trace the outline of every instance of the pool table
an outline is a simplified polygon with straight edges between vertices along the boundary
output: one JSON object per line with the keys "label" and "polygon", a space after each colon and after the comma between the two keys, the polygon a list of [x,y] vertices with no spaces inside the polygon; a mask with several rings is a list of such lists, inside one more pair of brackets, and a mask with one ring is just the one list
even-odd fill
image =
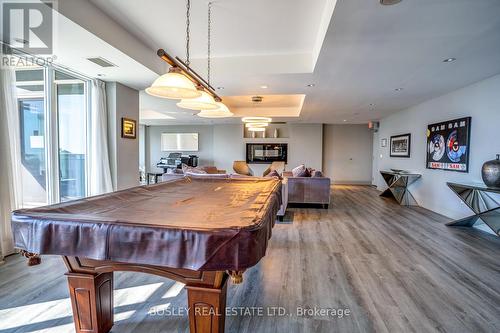
{"label": "pool table", "polygon": [[76,332],[108,332],[113,325],[113,271],[133,271],[154,274],[185,283],[188,292],[189,326],[191,332],[223,332],[224,328],[227,281],[241,283],[246,269],[255,265],[264,256],[281,201],[281,182],[275,178],[217,177],[192,176],[153,185],[142,186],[93,197],[39,208],[18,210],[12,213],[12,223],[15,245],[29,257],[35,257],[42,254],[62,256],[68,270],[67,276]]}

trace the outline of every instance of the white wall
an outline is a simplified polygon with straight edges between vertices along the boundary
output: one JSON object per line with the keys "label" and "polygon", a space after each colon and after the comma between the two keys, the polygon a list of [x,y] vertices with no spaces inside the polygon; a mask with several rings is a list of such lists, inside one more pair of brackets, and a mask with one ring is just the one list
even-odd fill
{"label": "white wall", "polygon": [[367,125],[324,125],[323,150],[323,170],[325,175],[331,178],[333,183],[340,184],[372,184],[372,160],[373,156],[372,149],[373,134]]}
{"label": "white wall", "polygon": [[[160,151],[160,135],[164,132],[199,132],[200,151],[196,153],[200,158],[200,165],[214,165],[231,173],[234,160],[245,160],[246,142],[288,143],[288,170],[303,163],[310,167],[320,170],[322,165],[322,124],[289,124],[288,138],[254,138],[243,138],[243,126],[240,124],[210,125],[188,126],[179,125],[165,126],[149,126],[148,130],[150,161],[150,168],[154,168],[159,159],[167,154]],[[267,164],[250,164],[255,175],[261,175],[268,166]]]}
{"label": "white wall", "polygon": [[191,154],[199,156],[199,165],[213,165],[213,126],[207,125],[177,125],[175,126],[149,126],[147,132],[149,140],[149,164],[147,167],[148,171],[161,172],[161,169],[156,168],[156,165],[159,161],[161,157],[166,157],[171,152],[161,152],[161,133],[199,133],[199,151],[195,152],[186,152],[183,154]]}
{"label": "white wall", "polygon": [[240,160],[245,160],[245,145],[243,137],[243,126],[239,124],[236,125],[232,124],[230,125],[214,125],[213,148],[213,156],[214,164],[217,168],[225,170],[229,173],[233,171],[232,167],[233,161]]}
{"label": "white wall", "polygon": [[301,164],[305,164],[308,167],[318,170],[322,170],[323,152],[323,124],[291,124],[289,128],[289,155],[287,169],[289,170]]}
{"label": "white wall", "polygon": [[[500,74],[491,78],[434,99],[395,114],[381,120],[378,148],[373,155],[378,158],[379,170],[394,168],[409,170],[422,174],[422,179],[413,185],[411,190],[417,201],[421,206],[452,218],[459,218],[471,215],[470,211],[446,185],[446,182],[466,182],[477,181],[482,182],[481,173],[481,167],[484,162],[495,158],[495,154],[500,153],[500,141],[498,137],[500,121]],[[472,116],[471,126],[470,173],[465,173],[426,169],[426,132],[428,124],[467,116]],[[380,140],[391,136],[408,132],[412,133],[411,158],[389,158],[389,145],[385,148],[380,148]],[[380,190],[387,187],[379,174],[376,182]]]}
{"label": "white wall", "polygon": [[109,149],[112,179],[114,189],[119,190],[139,185],[139,139],[127,139],[121,137],[121,118],[124,117],[136,120],[138,125],[139,117],[139,92],[136,90],[115,82],[106,83],[106,88],[108,111],[108,127]]}

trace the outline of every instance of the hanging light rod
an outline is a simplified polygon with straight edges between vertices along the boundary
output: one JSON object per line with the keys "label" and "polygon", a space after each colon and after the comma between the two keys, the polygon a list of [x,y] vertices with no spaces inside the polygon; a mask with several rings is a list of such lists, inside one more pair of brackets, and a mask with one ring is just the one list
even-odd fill
{"label": "hanging light rod", "polygon": [[156,54],[163,60],[171,66],[180,69],[181,73],[191,80],[194,83],[198,86],[200,86],[208,93],[218,102],[222,102],[222,98],[215,93],[215,89],[195,71],[190,67],[183,61],[177,57],[174,58],[167,53],[164,49],[159,49]]}

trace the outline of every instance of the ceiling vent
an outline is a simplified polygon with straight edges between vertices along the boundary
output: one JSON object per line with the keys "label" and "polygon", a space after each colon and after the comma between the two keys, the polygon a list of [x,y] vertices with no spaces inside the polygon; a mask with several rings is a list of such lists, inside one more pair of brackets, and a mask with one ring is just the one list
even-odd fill
{"label": "ceiling vent", "polygon": [[107,68],[108,67],[117,67],[117,66],[105,59],[101,57],[95,57],[93,58],[87,58],[87,60],[88,60],[99,66]]}
{"label": "ceiling vent", "polygon": [[402,1],[403,0],[380,0],[380,3],[383,5],[394,5]]}
{"label": "ceiling vent", "polygon": [[252,98],[252,102],[258,103],[262,102],[263,98],[262,96],[253,96]]}

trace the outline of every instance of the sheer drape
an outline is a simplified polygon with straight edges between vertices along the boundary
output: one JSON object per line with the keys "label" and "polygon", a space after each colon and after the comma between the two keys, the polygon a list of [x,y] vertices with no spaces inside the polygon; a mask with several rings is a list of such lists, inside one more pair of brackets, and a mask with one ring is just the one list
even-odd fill
{"label": "sheer drape", "polygon": [[22,179],[21,178],[19,119],[16,96],[15,77],[15,73],[13,69],[1,66],[0,71],[0,263],[3,259],[3,257],[14,252],[13,240],[12,236],[10,219],[11,211],[19,207],[21,200]]}
{"label": "sheer drape", "polygon": [[92,80],[91,85],[91,97],[92,101],[91,106],[90,146],[89,152],[90,172],[89,183],[90,195],[95,195],[113,191],[112,183],[108,150],[108,145],[107,122],[108,116],[106,98],[105,83],[99,80]]}

